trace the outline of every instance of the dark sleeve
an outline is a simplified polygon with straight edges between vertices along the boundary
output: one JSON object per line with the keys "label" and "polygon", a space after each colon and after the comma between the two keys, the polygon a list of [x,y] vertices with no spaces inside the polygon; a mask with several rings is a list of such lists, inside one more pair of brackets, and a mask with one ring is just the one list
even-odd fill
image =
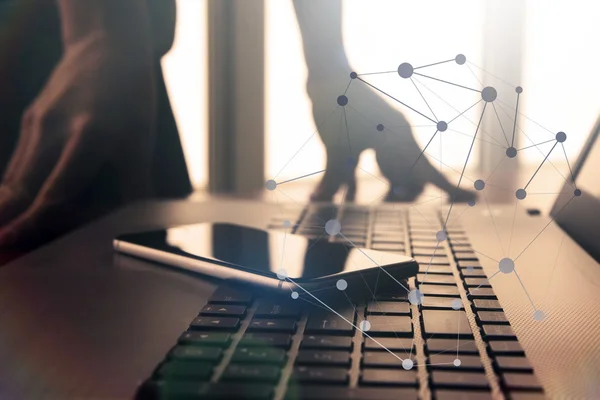
{"label": "dark sleeve", "polygon": [[175,0],[147,0],[148,7],[152,31],[154,47],[156,53],[160,58],[167,53],[172,46],[174,40],[176,23],[176,5]]}

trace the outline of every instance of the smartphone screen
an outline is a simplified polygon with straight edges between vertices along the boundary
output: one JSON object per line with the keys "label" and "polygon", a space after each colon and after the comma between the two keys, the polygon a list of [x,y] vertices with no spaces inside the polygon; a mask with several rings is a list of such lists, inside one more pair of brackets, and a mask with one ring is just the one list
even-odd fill
{"label": "smartphone screen", "polygon": [[122,235],[117,240],[210,262],[226,267],[235,268],[270,277],[276,278],[282,271],[291,279],[300,282],[373,268],[407,261],[407,257],[391,253],[357,248],[338,234],[336,241],[330,240],[330,236],[323,231],[323,236],[313,239],[283,231],[265,230],[225,223],[203,223],[171,228],[159,231]]}

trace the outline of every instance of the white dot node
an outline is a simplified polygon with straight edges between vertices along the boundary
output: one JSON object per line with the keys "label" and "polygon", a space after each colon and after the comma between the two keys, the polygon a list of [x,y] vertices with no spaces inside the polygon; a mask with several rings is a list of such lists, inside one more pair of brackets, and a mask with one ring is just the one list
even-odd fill
{"label": "white dot node", "polygon": [[471,207],[473,207],[476,203],[474,199],[470,199],[472,200],[469,200],[467,204]]}
{"label": "white dot node", "polygon": [[441,230],[436,233],[436,239],[441,242],[446,240],[447,239],[447,235],[445,231],[443,230]]}
{"label": "white dot node", "polygon": [[459,65],[463,65],[466,61],[466,56],[462,54],[458,54],[455,58],[455,62]]}
{"label": "white dot node", "polygon": [[407,358],[402,361],[402,365],[405,370],[409,370],[413,368],[414,364],[412,360]]}
{"label": "white dot node", "polygon": [[341,291],[342,291],[346,290],[348,286],[347,281],[343,279],[339,279],[336,283],[336,288]]}
{"label": "white dot node", "polygon": [[521,94],[523,92],[523,88],[521,86],[517,86],[515,89],[516,93]]}
{"label": "white dot node", "polygon": [[544,312],[541,310],[536,310],[534,313],[534,320],[538,321],[542,321],[544,320],[546,316]]}
{"label": "white dot node", "polygon": [[443,132],[447,130],[448,126],[447,122],[443,121],[438,121],[436,126],[438,131]]}
{"label": "white dot node", "polygon": [[337,99],[337,104],[340,106],[344,106],[348,104],[348,97],[344,95],[340,95]]}
{"label": "white dot node", "polygon": [[575,189],[574,192],[574,196],[578,196],[577,197],[581,196],[582,192],[580,189]]}
{"label": "white dot node", "polygon": [[454,366],[459,367],[461,364],[461,360],[457,358],[453,361]]}
{"label": "white dot node", "polygon": [[283,280],[284,280],[289,276],[287,271],[284,269],[280,269],[276,272],[278,279]]}
{"label": "white dot node", "polygon": [[412,65],[408,63],[402,63],[398,68],[398,74],[403,78],[409,78],[412,76],[414,69]]}
{"label": "white dot node", "polygon": [[556,140],[561,143],[565,142],[567,138],[567,137],[566,133],[562,132],[558,132],[556,135]]}
{"label": "white dot node", "polygon": [[371,327],[371,323],[367,320],[364,320],[360,322],[359,327],[361,331],[365,332],[369,331]]}
{"label": "white dot node", "polygon": [[266,181],[265,186],[267,190],[272,191],[276,189],[277,185],[276,181],[271,179]]}
{"label": "white dot node", "polygon": [[522,200],[526,198],[527,194],[526,190],[524,189],[518,189],[515,193],[517,199]]}
{"label": "white dot node", "polygon": [[472,273],[474,271],[474,267],[472,266],[470,266],[466,268],[466,270],[468,273]]}
{"label": "white dot node", "polygon": [[376,128],[377,130],[381,132],[381,130],[382,132],[385,128],[383,124],[378,124]]}
{"label": "white dot node", "polygon": [[358,75],[356,72],[351,72],[350,74],[350,78],[352,79],[356,79]]}
{"label": "white dot node", "polygon": [[508,258],[504,258],[499,261],[499,269],[502,273],[507,274],[513,272],[515,267],[514,262],[512,259]]}
{"label": "white dot node", "polygon": [[462,301],[459,299],[453,299],[451,302],[451,307],[455,310],[460,310],[462,307]]}
{"label": "white dot node", "polygon": [[409,292],[408,298],[411,304],[417,305],[421,304],[424,296],[421,291],[417,289],[414,289]]}
{"label": "white dot node", "polygon": [[474,182],[474,187],[475,189],[480,191],[484,189],[485,187],[485,182],[483,180],[479,179]]}
{"label": "white dot node", "polygon": [[284,220],[283,222],[283,226],[286,228],[290,228],[291,226],[291,221],[287,220]]}
{"label": "white dot node", "polygon": [[481,91],[482,99],[487,102],[493,102],[497,97],[497,93],[496,89],[490,86],[486,87]]}
{"label": "white dot node", "polygon": [[327,221],[325,225],[325,230],[329,235],[334,236],[340,233],[341,229],[341,225],[339,221],[334,219],[330,219],[332,220]]}
{"label": "white dot node", "polygon": [[294,299],[298,299],[299,295],[298,292],[294,291],[291,294],[291,298]]}
{"label": "white dot node", "polygon": [[516,157],[517,153],[517,149],[514,147],[510,147],[506,149],[506,154],[509,158],[513,158]]}

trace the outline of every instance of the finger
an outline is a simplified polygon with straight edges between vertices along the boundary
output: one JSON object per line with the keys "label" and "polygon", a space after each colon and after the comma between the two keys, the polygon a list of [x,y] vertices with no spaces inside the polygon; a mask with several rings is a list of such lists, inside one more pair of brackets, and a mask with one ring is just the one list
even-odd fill
{"label": "finger", "polygon": [[316,202],[317,201],[325,201],[329,202],[332,201],[333,197],[338,190],[341,185],[341,180],[335,176],[335,171],[330,170],[326,170],[320,182],[315,189],[310,197],[310,201]]}

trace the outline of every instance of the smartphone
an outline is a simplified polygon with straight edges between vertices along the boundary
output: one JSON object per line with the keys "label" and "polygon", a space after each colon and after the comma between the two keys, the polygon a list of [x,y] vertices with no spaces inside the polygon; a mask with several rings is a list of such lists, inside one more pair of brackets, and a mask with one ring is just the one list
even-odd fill
{"label": "smartphone", "polygon": [[397,287],[404,280],[418,272],[418,264],[411,258],[403,255],[355,247],[336,236],[332,237],[326,234],[317,240],[279,230],[262,230],[247,226],[225,223],[201,223],[154,231],[125,234],[114,238],[114,249],[119,252],[213,277],[257,285],[266,288],[289,293],[295,291],[311,291],[328,288],[336,288],[340,290],[359,290],[373,293],[388,286]]}

